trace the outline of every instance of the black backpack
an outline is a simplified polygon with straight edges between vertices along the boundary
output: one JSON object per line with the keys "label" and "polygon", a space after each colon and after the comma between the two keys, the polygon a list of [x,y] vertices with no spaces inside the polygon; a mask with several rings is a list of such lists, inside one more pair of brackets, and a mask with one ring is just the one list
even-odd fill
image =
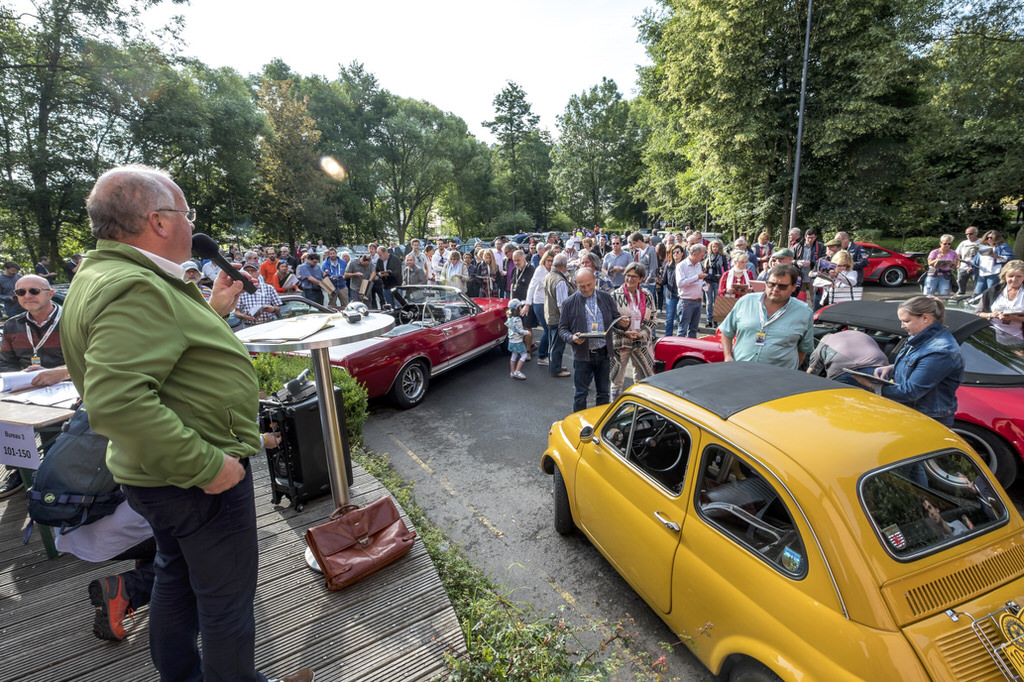
{"label": "black backpack", "polygon": [[29,491],[29,514],[32,521],[49,526],[59,527],[64,532],[95,521],[112,513],[125,498],[125,494],[114,480],[105,463],[108,439],[90,430],[86,409],[80,408],[63,427],[62,432],[46,452]]}

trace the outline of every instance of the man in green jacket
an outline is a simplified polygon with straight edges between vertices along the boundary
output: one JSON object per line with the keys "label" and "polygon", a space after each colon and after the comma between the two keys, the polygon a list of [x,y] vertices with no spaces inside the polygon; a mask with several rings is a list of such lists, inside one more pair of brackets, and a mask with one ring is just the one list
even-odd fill
{"label": "man in green jacket", "polygon": [[[248,353],[221,318],[234,309],[243,287],[221,272],[208,303],[193,282],[182,281],[180,263],[189,259],[195,215],[178,186],[164,172],[142,167],[115,168],[99,178],[86,202],[93,234],[98,238],[97,248],[86,255],[67,297],[61,332],[68,370],[90,416],[91,428],[110,439],[106,462],[117,481],[125,486],[129,504],[151,524],[157,542],[156,583],[151,600],[150,650],[161,679],[267,680],[255,668],[254,602],[258,559],[253,483],[248,458],[259,451],[262,438],[257,429],[258,383]],[[112,611],[121,609],[119,585],[107,584],[106,602]],[[313,673],[305,668],[283,679],[310,681]],[[275,446],[277,435],[266,434],[266,445]],[[196,642],[201,633],[203,644],[201,657]]]}

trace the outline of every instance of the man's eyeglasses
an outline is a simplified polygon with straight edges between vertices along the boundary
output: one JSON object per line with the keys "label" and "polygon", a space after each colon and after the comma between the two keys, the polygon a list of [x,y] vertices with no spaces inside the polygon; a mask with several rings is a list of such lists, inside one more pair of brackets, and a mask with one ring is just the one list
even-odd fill
{"label": "man's eyeglasses", "polygon": [[766,284],[766,288],[770,288],[777,289],[784,291],[791,287],[793,285],[790,283],[782,283],[767,281]]}
{"label": "man's eyeglasses", "polygon": [[45,291],[49,291],[51,289],[30,288],[28,289],[15,289],[14,294],[18,297],[23,297],[29,294],[35,297]]}
{"label": "man's eyeglasses", "polygon": [[197,216],[196,210],[195,208],[187,209],[180,209],[167,208],[163,209],[157,209],[158,212],[174,212],[183,213],[189,222],[194,222]]}

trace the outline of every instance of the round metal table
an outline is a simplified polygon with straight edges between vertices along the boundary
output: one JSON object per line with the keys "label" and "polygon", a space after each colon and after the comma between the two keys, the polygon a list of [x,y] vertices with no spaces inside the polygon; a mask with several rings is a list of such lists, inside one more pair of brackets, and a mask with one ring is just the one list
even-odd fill
{"label": "round metal table", "polygon": [[[373,313],[363,316],[356,322],[349,322],[342,313],[306,315],[253,326],[237,332],[238,337],[250,352],[280,352],[309,351],[312,359],[321,420],[332,496],[336,508],[349,504],[349,493],[344,473],[342,434],[346,427],[344,415],[339,415],[335,405],[329,353],[329,348],[372,338],[387,332],[395,326],[395,319],[388,314]],[[332,325],[304,338],[295,340],[287,338],[301,323],[308,323],[315,319],[320,319]],[[279,333],[282,338],[273,338]]]}

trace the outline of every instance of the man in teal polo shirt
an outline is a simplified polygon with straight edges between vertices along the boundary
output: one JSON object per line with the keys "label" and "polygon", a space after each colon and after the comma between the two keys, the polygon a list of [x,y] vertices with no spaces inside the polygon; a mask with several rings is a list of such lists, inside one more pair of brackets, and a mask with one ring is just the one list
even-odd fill
{"label": "man in teal polo shirt", "polygon": [[791,264],[780,264],[771,269],[766,280],[766,291],[761,294],[751,293],[741,297],[721,325],[722,345],[726,361],[750,361],[798,369],[806,355],[813,350],[812,311],[804,302],[790,296],[799,279],[799,271]]}

